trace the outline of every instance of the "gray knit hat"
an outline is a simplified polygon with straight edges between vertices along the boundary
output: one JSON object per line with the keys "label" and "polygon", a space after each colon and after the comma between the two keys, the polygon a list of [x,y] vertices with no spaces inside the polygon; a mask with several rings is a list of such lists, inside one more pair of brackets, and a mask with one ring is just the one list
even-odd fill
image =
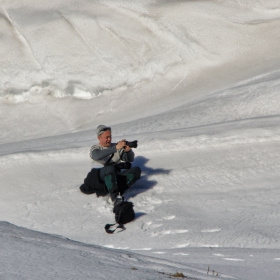
{"label": "gray knit hat", "polygon": [[108,130],[112,131],[111,130],[111,127],[108,127],[104,125],[99,125],[96,129],[96,133],[98,137],[99,135],[104,134],[102,133]]}

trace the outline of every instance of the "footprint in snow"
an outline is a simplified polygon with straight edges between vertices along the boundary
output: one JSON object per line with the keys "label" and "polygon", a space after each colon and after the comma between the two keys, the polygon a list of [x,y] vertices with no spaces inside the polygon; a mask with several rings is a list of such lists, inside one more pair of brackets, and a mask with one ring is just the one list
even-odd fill
{"label": "footprint in snow", "polygon": [[124,250],[128,250],[130,248],[128,247],[119,247],[112,245],[104,245],[104,247],[112,249]]}
{"label": "footprint in snow", "polygon": [[162,224],[152,224],[154,225],[150,225],[150,228],[154,229],[162,226]]}
{"label": "footprint in snow", "polygon": [[[149,228],[154,229],[158,228],[164,225],[161,223],[157,223],[153,224],[153,221],[149,221],[142,225],[142,229],[148,230]],[[169,231],[161,232],[163,233],[158,233],[158,235],[165,234],[183,233],[188,232],[188,230],[187,230],[179,230],[175,231],[172,231],[174,232]],[[171,215],[169,216],[163,217],[162,219],[158,219],[155,221],[161,221],[166,220],[168,221],[173,219],[177,216],[173,215]],[[157,235],[157,233],[154,234]]]}
{"label": "footprint in snow", "polygon": [[202,233],[209,233],[218,232],[222,230],[218,228],[219,229],[209,229],[201,230]]}
{"label": "footprint in snow", "polygon": [[213,254],[213,256],[221,257],[225,257],[224,256],[223,254],[220,254],[216,253],[218,254]]}
{"label": "footprint in snow", "polygon": [[189,255],[187,253],[179,252],[177,253],[172,254],[174,255],[178,255],[185,256]]}
{"label": "footprint in snow", "polygon": [[182,244],[178,244],[174,247],[172,248],[184,248],[189,246],[191,244],[189,243],[186,243]]}
{"label": "footprint in snow", "polygon": [[173,215],[171,216],[167,216],[162,219],[166,220],[171,220],[175,218],[177,216]]}
{"label": "footprint in snow", "polygon": [[245,261],[243,259],[233,258],[224,258],[224,260],[233,261],[237,261],[235,262],[241,261]]}
{"label": "footprint in snow", "polygon": [[156,232],[152,233],[152,236],[158,236],[174,234],[179,234],[188,232],[188,230],[184,229],[180,229],[182,230],[166,230],[158,232]]}
{"label": "footprint in snow", "polygon": [[101,205],[97,207],[95,207],[95,211],[101,214],[106,215],[111,215],[112,213],[112,207],[108,207],[107,205]]}
{"label": "footprint in snow", "polygon": [[137,203],[137,207],[145,207],[146,211],[150,211],[154,209],[154,205],[158,205],[162,204],[162,201],[159,199],[154,198],[146,196],[144,196],[142,200],[143,201],[141,201]]}

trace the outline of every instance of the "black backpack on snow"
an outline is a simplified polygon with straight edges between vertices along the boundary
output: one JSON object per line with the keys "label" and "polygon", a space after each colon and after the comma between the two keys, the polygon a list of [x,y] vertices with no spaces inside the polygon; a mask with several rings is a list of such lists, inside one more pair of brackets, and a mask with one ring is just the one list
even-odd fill
{"label": "black backpack on snow", "polygon": [[[114,205],[113,212],[114,214],[115,212],[115,219],[116,223],[114,224],[106,224],[105,227],[106,232],[111,234],[112,233],[118,228],[125,230],[125,227],[122,225],[131,222],[135,217],[135,213],[133,209],[133,205],[134,206],[132,202],[124,201],[122,201],[122,202],[115,206]],[[110,227],[115,225],[118,224],[118,226],[113,230],[110,229]]]}

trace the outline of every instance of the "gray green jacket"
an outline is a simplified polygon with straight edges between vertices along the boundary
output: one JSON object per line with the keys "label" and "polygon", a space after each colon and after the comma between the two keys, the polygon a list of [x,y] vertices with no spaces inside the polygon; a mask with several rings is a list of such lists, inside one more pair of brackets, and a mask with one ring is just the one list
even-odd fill
{"label": "gray green jacket", "polygon": [[125,152],[124,149],[117,150],[116,147],[116,143],[111,143],[111,147],[104,147],[99,144],[93,145],[90,150],[90,156],[93,160],[94,161],[102,165],[104,165],[108,160],[113,153],[114,155],[112,158],[109,163],[112,164],[117,164],[121,162],[121,161],[132,162],[134,161],[134,153],[131,149],[129,152]]}

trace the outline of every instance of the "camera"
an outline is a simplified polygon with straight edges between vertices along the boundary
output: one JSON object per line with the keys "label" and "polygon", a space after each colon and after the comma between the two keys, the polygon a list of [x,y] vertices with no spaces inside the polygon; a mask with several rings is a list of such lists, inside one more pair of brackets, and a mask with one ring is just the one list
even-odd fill
{"label": "camera", "polygon": [[138,144],[138,141],[136,140],[132,141],[133,142],[126,141],[126,145],[130,147],[131,148],[137,148]]}

